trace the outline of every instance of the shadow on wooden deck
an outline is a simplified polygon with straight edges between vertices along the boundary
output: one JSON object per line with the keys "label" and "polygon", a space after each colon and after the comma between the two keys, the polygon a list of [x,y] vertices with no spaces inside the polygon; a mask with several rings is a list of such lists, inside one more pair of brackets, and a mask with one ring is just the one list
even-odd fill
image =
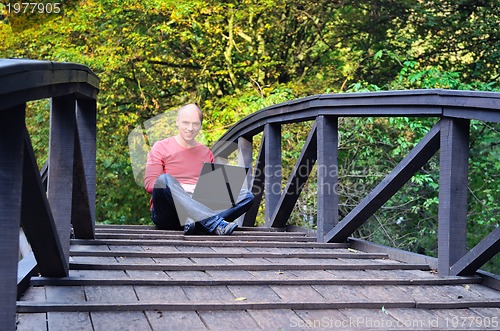
{"label": "shadow on wooden deck", "polygon": [[352,249],[349,244],[317,243],[316,238],[300,232],[284,232],[268,228],[241,228],[231,236],[184,236],[181,232],[157,230],[148,226],[96,226],[96,240],[71,240],[70,277],[60,278],[31,277],[31,286],[17,302],[17,330],[241,330],[354,329],[498,329],[500,321],[500,292],[482,285],[480,277],[440,277],[425,263],[406,263],[390,259],[385,253],[369,253]]}

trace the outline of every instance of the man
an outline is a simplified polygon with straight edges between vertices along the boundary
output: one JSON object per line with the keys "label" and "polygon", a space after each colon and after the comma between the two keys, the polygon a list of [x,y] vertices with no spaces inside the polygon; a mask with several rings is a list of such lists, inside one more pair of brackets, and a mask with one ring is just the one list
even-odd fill
{"label": "man", "polygon": [[151,195],[151,217],[156,226],[162,229],[179,229],[183,225],[185,234],[208,233],[223,235],[229,235],[236,229],[238,224],[231,222],[248,210],[253,202],[254,196],[247,190],[241,190],[235,206],[226,210],[214,211],[191,198],[204,162],[214,162],[213,154],[208,148],[195,140],[201,128],[203,117],[201,109],[195,104],[186,104],[179,109],[176,121],[178,134],[172,137],[164,139],[155,143],[148,155],[145,174],[144,187]]}

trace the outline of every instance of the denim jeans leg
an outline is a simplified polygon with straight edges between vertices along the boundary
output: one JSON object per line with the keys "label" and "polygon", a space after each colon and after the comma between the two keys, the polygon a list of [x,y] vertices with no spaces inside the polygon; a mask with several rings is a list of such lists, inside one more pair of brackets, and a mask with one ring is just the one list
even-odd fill
{"label": "denim jeans leg", "polygon": [[233,221],[250,209],[254,200],[254,195],[250,191],[246,190],[241,195],[240,199],[235,206],[224,211],[218,214],[219,216],[223,218],[229,222]]}
{"label": "denim jeans leg", "polygon": [[189,218],[195,221],[208,219],[217,214],[217,211],[212,210],[200,203],[196,201],[186,192],[175,178],[168,174],[162,174],[156,181],[152,196],[154,213],[152,213],[154,223],[161,228],[166,229],[181,229],[187,220]]}
{"label": "denim jeans leg", "polygon": [[235,206],[223,211],[214,211],[192,199],[190,195],[186,193],[177,180],[168,174],[163,174],[156,180],[152,196],[153,205],[152,216],[153,221],[159,228],[166,229],[181,229],[188,217],[195,221],[197,221],[203,230],[210,233],[220,224],[222,218],[230,222],[233,221],[247,211],[253,202],[254,198],[253,194],[247,190],[241,190]]}
{"label": "denim jeans leg", "polygon": [[215,230],[217,226],[221,223],[223,219],[217,215],[216,215],[206,219],[198,221],[198,224],[203,228],[204,232],[211,233]]}
{"label": "denim jeans leg", "polygon": [[175,230],[181,229],[181,227],[171,192],[165,180],[166,178],[162,175],[156,180],[152,195],[153,207],[151,212],[152,220],[156,226],[162,229]]}
{"label": "denim jeans leg", "polygon": [[217,214],[210,218],[199,221],[200,224],[207,232],[212,233],[224,218],[227,222],[231,222],[246,212],[251,206],[254,200],[253,194],[250,191],[246,190],[240,194],[240,198],[235,206],[221,212]]}

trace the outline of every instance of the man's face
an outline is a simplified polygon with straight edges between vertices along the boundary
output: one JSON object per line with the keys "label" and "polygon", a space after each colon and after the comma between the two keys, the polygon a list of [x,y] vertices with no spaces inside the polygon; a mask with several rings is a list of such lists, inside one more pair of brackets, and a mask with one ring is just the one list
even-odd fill
{"label": "man's face", "polygon": [[193,142],[195,138],[198,134],[201,128],[201,123],[198,110],[194,108],[183,109],[179,114],[177,120],[177,126],[179,130],[179,133],[182,139],[187,142]]}

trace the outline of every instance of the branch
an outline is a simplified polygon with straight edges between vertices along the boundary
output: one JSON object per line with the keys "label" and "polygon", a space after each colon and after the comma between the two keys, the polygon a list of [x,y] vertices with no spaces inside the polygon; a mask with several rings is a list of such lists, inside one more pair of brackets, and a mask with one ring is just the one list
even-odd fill
{"label": "branch", "polygon": [[164,61],[152,60],[148,60],[145,62],[152,64],[161,65],[176,68],[184,68],[197,69],[201,69],[201,67],[199,65],[195,64],[181,64]]}

